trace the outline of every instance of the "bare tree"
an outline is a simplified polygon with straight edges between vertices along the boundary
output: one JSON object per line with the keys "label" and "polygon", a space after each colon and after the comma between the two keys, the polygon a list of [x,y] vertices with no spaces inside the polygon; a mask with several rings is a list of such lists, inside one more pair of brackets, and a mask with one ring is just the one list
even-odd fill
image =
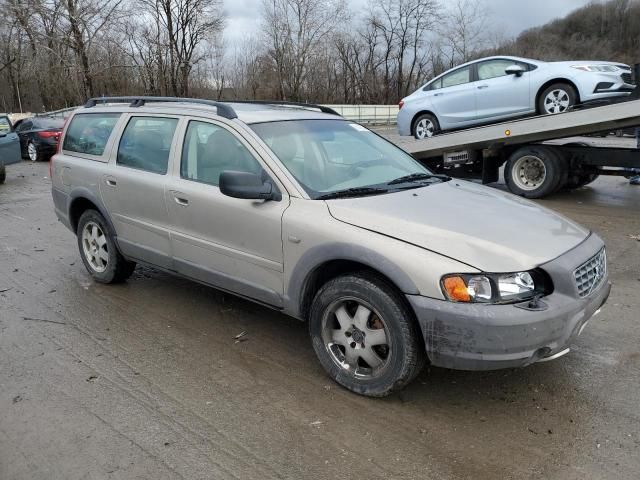
{"label": "bare tree", "polygon": [[278,78],[278,95],[282,99],[302,100],[304,83],[307,79],[309,66],[319,54],[323,41],[331,32],[337,19],[345,22],[347,11],[343,0],[263,0],[263,30],[268,46],[268,51],[276,67]]}

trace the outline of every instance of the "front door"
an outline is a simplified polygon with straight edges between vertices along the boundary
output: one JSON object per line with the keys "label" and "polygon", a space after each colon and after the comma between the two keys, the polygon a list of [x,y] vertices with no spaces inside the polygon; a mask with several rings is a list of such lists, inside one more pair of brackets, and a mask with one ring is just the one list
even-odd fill
{"label": "front door", "polygon": [[257,156],[236,132],[219,123],[191,119],[186,128],[180,163],[176,164],[165,199],[172,229],[171,235],[174,261],[178,271],[209,284],[277,306],[281,306],[283,289],[282,215],[289,203],[289,197],[281,187],[282,201],[249,200],[233,198],[223,195],[218,187],[220,173],[226,170],[254,172],[269,177]]}
{"label": "front door", "polygon": [[0,166],[4,166],[20,162],[21,160],[21,152],[19,139],[17,134],[12,131],[11,124],[7,116],[0,116]]}
{"label": "front door", "polygon": [[165,192],[169,160],[173,149],[177,149],[174,140],[178,119],[173,117],[140,115],[131,117],[128,121],[120,140],[115,161],[109,167],[101,182],[100,188],[103,199],[111,215],[118,237],[119,247],[125,255],[165,268],[173,268],[169,233],[167,208],[165,204]]}
{"label": "front door", "polygon": [[[504,118],[527,113],[534,108],[532,97],[530,93],[530,76],[528,70],[519,76],[506,74],[505,69],[517,63],[511,60],[501,59],[496,59],[477,63],[477,76],[478,74],[476,101],[478,119],[485,120]],[[526,68],[525,64],[520,65]]]}

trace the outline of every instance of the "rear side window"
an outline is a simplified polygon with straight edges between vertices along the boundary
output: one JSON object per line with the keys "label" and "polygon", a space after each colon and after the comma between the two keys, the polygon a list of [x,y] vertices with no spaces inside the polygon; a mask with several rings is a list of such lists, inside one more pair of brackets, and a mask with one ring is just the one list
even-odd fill
{"label": "rear side window", "polygon": [[120,116],[120,113],[97,113],[95,114],[78,114],[74,116],[66,132],[63,145],[63,150],[91,155],[100,156],[104,153],[104,150],[115,125]]}
{"label": "rear side window", "polygon": [[178,120],[174,118],[150,117],[132,117],[129,122],[120,140],[117,157],[117,164],[158,174],[166,174],[171,146]]}
{"label": "rear side window", "polygon": [[242,143],[231,133],[225,129],[213,124],[191,120],[188,127],[183,147],[181,169],[181,177],[215,186],[219,184],[220,173],[227,170],[261,174],[263,168]]}

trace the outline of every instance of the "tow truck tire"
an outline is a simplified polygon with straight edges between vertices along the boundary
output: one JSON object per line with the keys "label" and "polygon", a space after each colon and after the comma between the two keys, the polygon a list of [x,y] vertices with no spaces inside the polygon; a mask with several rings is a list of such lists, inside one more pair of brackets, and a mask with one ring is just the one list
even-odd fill
{"label": "tow truck tire", "polygon": [[584,174],[575,176],[567,181],[566,188],[570,190],[579,188],[587,185],[595,181],[600,175],[595,173],[591,173],[589,174]]}
{"label": "tow truck tire", "polygon": [[528,198],[541,198],[549,195],[564,187],[567,181],[568,173],[567,166],[561,154],[551,147],[534,145],[523,147],[515,151],[509,158],[505,166],[504,175],[506,185],[512,193]]}

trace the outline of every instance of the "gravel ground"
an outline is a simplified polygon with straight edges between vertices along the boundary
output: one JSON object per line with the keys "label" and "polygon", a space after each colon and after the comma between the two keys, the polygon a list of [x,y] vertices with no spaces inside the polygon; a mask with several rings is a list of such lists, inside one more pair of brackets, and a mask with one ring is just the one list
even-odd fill
{"label": "gravel ground", "polygon": [[[363,479],[637,479],[640,468],[640,353],[638,329],[640,306],[640,241],[631,237],[640,235],[640,187],[630,187],[623,178],[601,178],[588,187],[539,202],[595,230],[607,243],[613,292],[601,314],[593,319],[570,354],[558,360],[517,370],[472,373],[428,368],[402,393],[377,401],[349,394],[327,379],[315,358],[305,325],[278,313],[191,282],[147,268],[139,268],[128,283],[116,287],[94,284],[80,261],[74,236],[56,221],[52,209],[47,164],[22,163],[9,168],[7,184],[0,186],[0,480],[102,479],[325,479],[346,478]],[[246,341],[236,342],[235,335],[247,331]]]}

